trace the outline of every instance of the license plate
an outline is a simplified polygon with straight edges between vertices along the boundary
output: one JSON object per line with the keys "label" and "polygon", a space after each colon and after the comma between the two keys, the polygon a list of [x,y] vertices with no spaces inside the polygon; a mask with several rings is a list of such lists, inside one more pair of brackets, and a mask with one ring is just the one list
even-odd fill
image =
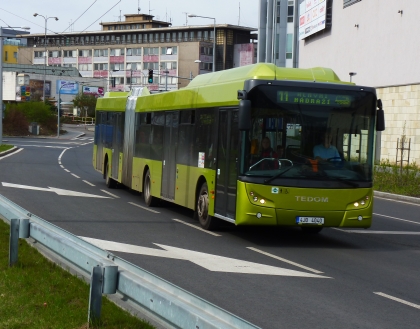
{"label": "license plate", "polygon": [[296,217],[296,223],[299,224],[311,224],[320,225],[324,224],[324,218],[318,217]]}

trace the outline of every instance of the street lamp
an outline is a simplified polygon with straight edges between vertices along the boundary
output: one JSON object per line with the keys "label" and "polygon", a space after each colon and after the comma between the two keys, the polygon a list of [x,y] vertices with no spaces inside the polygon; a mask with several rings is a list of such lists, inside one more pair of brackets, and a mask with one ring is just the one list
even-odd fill
{"label": "street lamp", "polygon": [[188,17],[198,17],[202,18],[213,19],[214,21],[214,28],[213,45],[213,70],[211,71],[215,72],[216,70],[216,19],[211,17],[200,16],[198,15],[192,14],[188,14]]}
{"label": "street lamp", "polygon": [[350,80],[351,83],[352,81],[352,77],[356,75],[358,73],[354,72],[349,72]]}
{"label": "street lamp", "polygon": [[34,17],[40,16],[44,18],[45,22],[44,42],[44,70],[43,89],[43,100],[45,103],[45,91],[46,75],[46,71],[47,61],[46,63],[47,56],[46,33],[47,35],[47,20],[51,18],[53,18],[57,21],[60,20],[56,17],[50,17],[41,15],[37,13],[33,14]]}
{"label": "street lamp", "polygon": [[[3,106],[4,108],[3,101],[3,41],[2,28],[0,25],[0,145],[2,144],[3,132],[2,119],[3,121]],[[17,28],[27,30],[31,29],[28,27],[12,27],[8,26],[8,28],[12,29]]]}

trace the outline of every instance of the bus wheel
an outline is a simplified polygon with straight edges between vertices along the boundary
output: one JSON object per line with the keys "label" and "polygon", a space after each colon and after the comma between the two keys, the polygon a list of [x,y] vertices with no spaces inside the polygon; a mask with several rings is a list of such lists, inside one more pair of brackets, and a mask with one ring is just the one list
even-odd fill
{"label": "bus wheel", "polygon": [[200,189],[197,199],[196,211],[196,215],[202,227],[207,230],[213,230],[217,228],[219,221],[217,218],[213,217],[208,214],[209,202],[209,197],[207,183],[203,183]]}
{"label": "bus wheel", "polygon": [[156,206],[158,202],[158,198],[152,196],[151,193],[151,178],[150,171],[148,170],[145,177],[144,181],[143,194],[146,205],[152,207],[152,206]]}
{"label": "bus wheel", "polygon": [[106,186],[109,188],[115,188],[116,186],[116,181],[110,177],[109,162],[107,162],[105,168],[105,176]]}
{"label": "bus wheel", "polygon": [[324,227],[314,227],[302,226],[301,228],[303,232],[303,233],[308,234],[316,234],[320,232],[323,228]]}

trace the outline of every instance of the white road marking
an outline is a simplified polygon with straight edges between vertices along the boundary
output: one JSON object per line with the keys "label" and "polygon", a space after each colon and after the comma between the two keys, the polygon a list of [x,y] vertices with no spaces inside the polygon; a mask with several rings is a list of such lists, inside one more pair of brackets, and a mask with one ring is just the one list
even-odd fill
{"label": "white road marking", "polygon": [[85,237],[81,237],[82,239],[108,251],[113,251],[159,257],[174,259],[185,260],[189,261],[210,271],[232,273],[254,274],[265,275],[286,276],[316,278],[330,278],[324,276],[266,265],[225,257],[199,252],[173,247],[154,243],[163,250],[121,243]]}
{"label": "white road marking", "polygon": [[[59,143],[61,145],[76,145],[79,143],[73,142],[62,142],[60,139],[60,142],[55,141],[49,142],[47,141],[43,141],[42,144],[55,144]],[[25,143],[40,143],[40,141],[25,141]]]}
{"label": "white road marking", "polygon": [[187,223],[178,219],[172,219],[175,221],[185,225],[189,226],[193,228],[201,231],[214,236],[220,236],[222,235],[209,231],[205,230],[202,228],[198,226],[193,224]]}
{"label": "white road marking", "polygon": [[412,303],[396,297],[394,297],[390,295],[385,294],[381,292],[375,292],[373,293],[383,297],[396,301],[401,303],[415,308],[420,309],[420,305]]}
{"label": "white road marking", "polygon": [[83,197],[102,198],[110,198],[108,197],[100,196],[96,195],[79,192],[72,191],[61,189],[51,187],[45,188],[44,188],[22,185],[7,183],[2,182],[2,185],[6,187],[18,188],[31,190],[35,190],[49,192],[53,192],[59,195],[64,196],[74,196]]}
{"label": "white road marking", "polygon": [[85,180],[82,181],[91,186],[95,186],[95,185]]}
{"label": "white road marking", "polygon": [[374,213],[373,214],[375,215],[387,218],[389,218],[393,219],[407,222],[420,225],[420,222],[417,222],[403,219],[395,217],[385,215]]}
{"label": "white road marking", "polygon": [[128,202],[128,203],[140,208],[141,208],[150,212],[155,213],[161,213],[159,212],[146,207],[144,207],[132,202]]}
{"label": "white road marking", "polygon": [[65,169],[65,168],[61,163],[60,166],[61,168]]}
{"label": "white road marking", "polygon": [[61,159],[64,153],[69,149],[71,148],[66,148],[66,149],[62,151],[58,158],[58,162],[59,160],[61,163]]}
{"label": "white road marking", "polygon": [[7,155],[0,157],[0,161],[1,160],[8,157],[16,154],[17,153],[21,152],[23,150],[22,148],[18,150]]}
{"label": "white road marking", "polygon": [[73,173],[70,174],[77,178],[81,178],[80,177]]}
{"label": "white road marking", "polygon": [[63,169],[67,172],[69,172],[71,171],[67,169]]}
{"label": "white road marking", "polygon": [[420,204],[416,203],[408,202],[409,201],[404,201],[392,199],[382,197],[374,196],[376,198],[382,199],[384,200],[396,202],[412,205],[416,206],[420,206]]}
{"label": "white road marking", "polygon": [[332,228],[343,232],[357,234],[380,234],[399,235],[420,235],[420,232],[404,231],[383,231],[363,230],[347,230],[335,228]]}
{"label": "white road marking", "polygon": [[279,260],[290,264],[301,268],[314,273],[320,274],[324,273],[323,272],[313,269],[297,263],[290,261],[286,259],[263,251],[256,248],[251,247],[247,247],[247,249],[249,249],[265,255]]}
{"label": "white road marking", "polygon": [[116,195],[111,193],[112,192],[109,192],[105,190],[100,190],[103,192],[115,198],[119,198],[120,197]]}
{"label": "white road marking", "polygon": [[57,146],[41,145],[19,145],[19,147],[31,147],[46,148],[63,149],[67,148],[68,147],[62,146]]}

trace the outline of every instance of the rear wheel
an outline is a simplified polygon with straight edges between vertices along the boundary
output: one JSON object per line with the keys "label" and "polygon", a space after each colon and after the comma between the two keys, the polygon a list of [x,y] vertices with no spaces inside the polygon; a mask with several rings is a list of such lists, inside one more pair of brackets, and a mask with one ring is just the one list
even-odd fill
{"label": "rear wheel", "polygon": [[209,215],[208,213],[209,205],[209,196],[207,184],[206,182],[201,185],[200,191],[197,197],[196,213],[195,215],[198,219],[202,227],[207,230],[213,230],[217,228],[220,222],[219,219]]}
{"label": "rear wheel", "polygon": [[151,195],[151,178],[150,171],[148,170],[145,177],[144,181],[143,194],[146,205],[151,206],[149,207],[156,206],[158,203],[159,199]]}
{"label": "rear wheel", "polygon": [[109,162],[107,162],[105,168],[105,176],[106,186],[109,188],[115,188],[117,183],[115,180],[110,177],[110,167]]}

